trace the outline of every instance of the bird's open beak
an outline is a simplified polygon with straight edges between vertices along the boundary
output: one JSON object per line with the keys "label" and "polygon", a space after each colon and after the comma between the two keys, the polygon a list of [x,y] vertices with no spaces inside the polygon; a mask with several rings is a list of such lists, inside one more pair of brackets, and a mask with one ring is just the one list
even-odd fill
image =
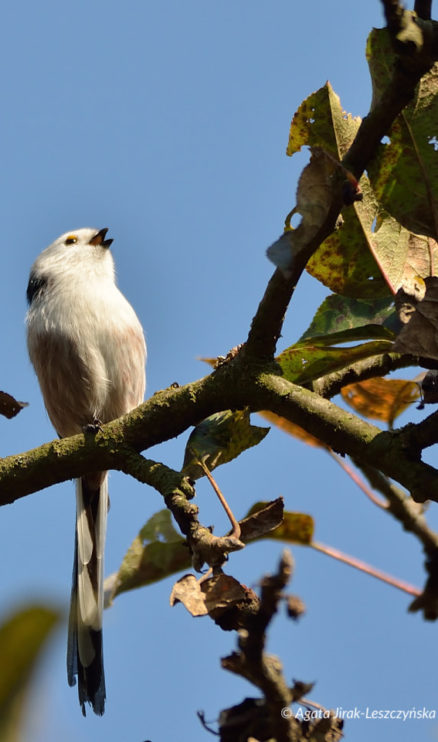
{"label": "bird's open beak", "polygon": [[104,239],[108,231],[108,228],[104,228],[99,231],[96,234],[89,242],[90,245],[100,245],[106,248],[109,248],[113,241],[113,239]]}

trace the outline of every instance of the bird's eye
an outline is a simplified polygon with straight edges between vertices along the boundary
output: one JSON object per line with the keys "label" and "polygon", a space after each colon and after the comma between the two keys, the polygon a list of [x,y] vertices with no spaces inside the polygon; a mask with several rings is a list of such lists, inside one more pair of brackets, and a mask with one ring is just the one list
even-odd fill
{"label": "bird's eye", "polygon": [[77,237],[74,235],[69,235],[65,240],[65,244],[68,245],[75,244],[77,241]]}

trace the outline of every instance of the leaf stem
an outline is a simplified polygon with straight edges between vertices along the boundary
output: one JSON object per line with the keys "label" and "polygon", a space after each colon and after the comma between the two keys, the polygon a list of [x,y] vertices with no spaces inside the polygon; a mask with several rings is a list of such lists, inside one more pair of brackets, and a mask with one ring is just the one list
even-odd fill
{"label": "leaf stem", "polygon": [[202,469],[219,499],[230,521],[233,530],[229,536],[240,540],[241,532],[240,525],[234,515],[218,485],[209,470],[203,459],[197,459],[197,462]]}

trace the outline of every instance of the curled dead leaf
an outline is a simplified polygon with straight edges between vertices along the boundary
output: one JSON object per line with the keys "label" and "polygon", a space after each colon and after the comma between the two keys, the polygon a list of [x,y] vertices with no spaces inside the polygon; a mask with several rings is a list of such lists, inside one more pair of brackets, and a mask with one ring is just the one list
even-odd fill
{"label": "curled dead leaf", "polygon": [[308,244],[322,226],[327,215],[332,201],[333,176],[340,164],[320,147],[311,147],[311,160],[302,172],[298,184],[296,198],[296,205],[290,213],[290,217],[297,212],[303,217],[297,229],[287,229],[283,235],[267,249],[267,254],[269,259],[282,270],[287,273],[294,257],[300,253]]}
{"label": "curled dead leaf", "polygon": [[241,540],[245,543],[262,538],[281,525],[283,519],[284,505],[284,499],[280,497],[269,503],[256,503],[251,509],[246,517],[239,522],[241,530]]}
{"label": "curled dead leaf", "polygon": [[198,578],[191,574],[187,574],[178,580],[173,587],[170,596],[170,605],[173,607],[176,603],[181,602],[192,616],[198,616],[207,615],[208,611],[205,602],[205,597],[202,593]]}
{"label": "curled dead leaf", "polygon": [[225,613],[244,601],[252,601],[257,598],[251,589],[241,585],[234,577],[221,573],[208,579],[200,580],[193,575],[187,574],[177,581],[173,587],[170,598],[171,607],[180,601],[193,617],[208,615],[217,622],[221,622]]}

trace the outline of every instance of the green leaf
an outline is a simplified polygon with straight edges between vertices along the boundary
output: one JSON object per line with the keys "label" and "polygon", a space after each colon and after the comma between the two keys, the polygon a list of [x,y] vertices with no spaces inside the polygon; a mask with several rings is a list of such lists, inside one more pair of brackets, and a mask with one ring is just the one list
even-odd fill
{"label": "green leaf", "polygon": [[304,100],[293,117],[291,124],[288,145],[286,152],[289,156],[300,150],[303,145],[320,147],[332,155],[338,160],[342,158],[353,140],[360,125],[360,117],[355,118],[343,111],[339,98],[328,81],[324,86]]}
{"label": "green leaf", "polygon": [[[395,120],[388,134],[391,143],[381,145],[377,155],[367,167],[374,192],[384,208],[406,228],[416,233],[437,238],[438,206],[438,159],[436,140],[436,123],[438,119],[438,63],[422,77],[415,98]],[[394,62],[394,56],[388,31],[374,29],[369,36],[367,47],[367,55],[373,82],[374,100],[379,100],[391,78]]]}
{"label": "green leaf", "polygon": [[173,525],[169,510],[164,509],[153,514],[142,528],[139,534],[143,541],[151,541],[169,542],[169,543],[181,541],[182,539],[181,535],[177,532]]}
{"label": "green leaf", "polygon": [[375,29],[374,27],[368,37],[366,47],[366,58],[368,63],[372,84],[373,95],[372,104],[372,108],[377,104],[383,93],[385,93],[390,82],[396,65],[397,59],[389,32],[385,29]]}
{"label": "green leaf", "polygon": [[394,340],[395,334],[389,329],[381,324],[370,324],[357,326],[331,333],[304,337],[293,346],[295,348],[315,344],[321,347],[325,347],[347,343],[365,339]]}
{"label": "green leaf", "polygon": [[243,451],[258,444],[269,432],[269,428],[264,428],[251,425],[248,409],[234,411],[227,410],[213,415],[201,422],[192,432],[187,442],[182,472],[194,479],[200,478],[204,473],[197,463],[198,460],[203,460],[211,471],[217,466],[228,462],[240,455]]}
{"label": "green leaf", "polygon": [[191,567],[191,557],[185,541],[177,532],[172,525],[170,512],[165,509],[156,513],[148,520],[132,543],[124,557],[116,577],[111,578],[111,600],[120,593],[147,585],[187,568]]}
{"label": "green leaf", "polygon": [[[340,333],[335,333],[331,336],[308,339],[288,348],[278,356],[277,360],[281,367],[285,378],[294,383],[304,385],[315,379],[346,367],[359,360],[391,351],[392,341],[384,339],[345,348],[334,348],[327,344],[331,342],[349,342],[345,338],[352,340],[358,333],[363,332],[362,327],[353,330]],[[380,327],[379,331],[389,332],[384,328]]]}
{"label": "green leaf", "polygon": [[60,619],[60,615],[55,611],[41,605],[31,605],[15,613],[5,620],[0,627],[0,666],[2,670],[0,674],[0,739],[4,742],[18,742],[21,738],[21,727],[24,719],[30,680],[39,656],[45,645],[50,635]]}
{"label": "green leaf", "polygon": [[369,325],[387,325],[397,316],[393,305],[393,301],[390,297],[374,300],[355,299],[332,294],[325,299],[318,309],[309,327],[300,339],[300,342],[310,337],[327,334]]}

